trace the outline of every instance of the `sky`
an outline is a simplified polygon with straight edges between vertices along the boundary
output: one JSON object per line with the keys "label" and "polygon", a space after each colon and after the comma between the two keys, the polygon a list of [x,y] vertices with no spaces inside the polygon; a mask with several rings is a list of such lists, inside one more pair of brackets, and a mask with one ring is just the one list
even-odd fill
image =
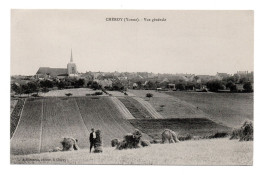
{"label": "sky", "polygon": [[[112,72],[116,71],[123,72],[143,72],[166,73],[190,73],[200,75],[205,74],[214,75],[218,72],[223,72],[232,74],[243,70],[254,71],[254,16],[253,11],[186,11],[178,10],[174,11],[130,10],[11,10],[11,75],[34,75],[40,67],[65,68],[70,59],[71,49],[73,53],[73,58],[79,72],[94,71]],[[138,22],[134,21],[108,21],[110,18],[124,18],[138,19]],[[151,22],[155,18],[165,19],[165,21],[159,21]],[[144,18],[152,20],[146,22]]]}

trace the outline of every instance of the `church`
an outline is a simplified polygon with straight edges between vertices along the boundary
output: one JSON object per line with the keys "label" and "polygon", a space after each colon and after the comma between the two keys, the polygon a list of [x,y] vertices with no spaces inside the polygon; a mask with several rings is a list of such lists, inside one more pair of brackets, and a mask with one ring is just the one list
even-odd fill
{"label": "church", "polygon": [[73,62],[72,49],[71,51],[71,56],[70,61],[67,65],[67,68],[56,68],[44,67],[40,67],[36,73],[35,77],[39,79],[42,78],[61,78],[72,77],[76,77],[78,76],[77,67],[75,63]]}

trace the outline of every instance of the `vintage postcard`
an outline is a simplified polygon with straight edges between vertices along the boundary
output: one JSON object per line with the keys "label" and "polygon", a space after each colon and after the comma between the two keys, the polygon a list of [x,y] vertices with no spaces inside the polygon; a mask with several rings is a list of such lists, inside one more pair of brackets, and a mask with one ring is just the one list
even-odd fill
{"label": "vintage postcard", "polygon": [[10,164],[29,164],[134,165],[253,165],[254,59],[254,11],[250,10],[119,10],[54,10],[12,9],[11,14],[11,74],[10,81],[11,87],[10,122]]}

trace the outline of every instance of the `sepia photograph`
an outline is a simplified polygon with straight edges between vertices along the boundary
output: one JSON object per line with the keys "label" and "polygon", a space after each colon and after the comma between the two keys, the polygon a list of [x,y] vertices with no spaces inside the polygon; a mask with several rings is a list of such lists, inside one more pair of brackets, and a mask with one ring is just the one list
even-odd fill
{"label": "sepia photograph", "polygon": [[254,124],[254,10],[104,10],[70,9],[11,9],[11,23],[10,98],[10,164],[63,165],[156,165],[179,166],[253,166]]}

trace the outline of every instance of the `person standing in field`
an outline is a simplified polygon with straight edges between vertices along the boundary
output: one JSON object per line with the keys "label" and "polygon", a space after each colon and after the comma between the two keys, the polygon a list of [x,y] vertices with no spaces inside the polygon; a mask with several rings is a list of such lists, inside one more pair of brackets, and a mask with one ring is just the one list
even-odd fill
{"label": "person standing in field", "polygon": [[90,143],[90,154],[91,152],[92,147],[94,147],[96,139],[96,134],[94,128],[92,128],[91,131],[89,139]]}

